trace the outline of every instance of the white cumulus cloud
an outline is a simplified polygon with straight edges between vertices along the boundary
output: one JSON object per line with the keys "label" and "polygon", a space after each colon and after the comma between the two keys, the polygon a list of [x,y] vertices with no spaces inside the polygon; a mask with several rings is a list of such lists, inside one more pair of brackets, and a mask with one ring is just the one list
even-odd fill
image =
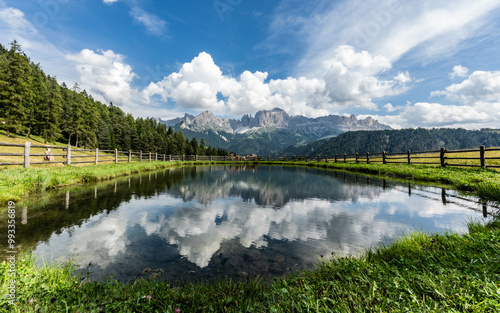
{"label": "white cumulus cloud", "polygon": [[449,86],[443,91],[434,91],[431,95],[437,96],[442,95],[453,101],[455,101],[465,105],[476,105],[483,102],[500,103],[500,71],[475,71],[466,79],[462,82],[457,84],[453,84]]}
{"label": "white cumulus cloud", "polygon": [[401,85],[411,80],[408,73],[402,74],[393,80],[383,80],[376,76],[392,68],[391,62],[386,58],[380,55],[373,56],[366,51],[356,52],[353,47],[344,45],[339,47],[335,52],[335,56],[323,62],[324,66],[324,72],[323,79],[326,85],[326,92],[330,102],[327,106],[351,107],[355,107],[374,110],[378,107],[372,102],[373,98],[379,98],[402,93],[406,89]]}
{"label": "white cumulus cloud", "polygon": [[292,113],[306,112],[313,98],[324,90],[324,82],[318,79],[294,78],[289,78],[285,80],[268,80],[268,73],[258,71],[254,73],[245,70],[237,79],[223,74],[210,55],[206,52],[202,52],[190,62],[184,64],[179,71],[171,74],[160,81],[149,85],[142,93],[143,97],[147,100],[156,95],[161,95],[163,101],[173,100],[181,109],[209,110],[215,113],[224,114],[235,114],[252,113],[258,110],[280,107]]}
{"label": "white cumulus cloud", "polygon": [[351,46],[341,46],[333,57],[325,61],[322,75],[314,78],[298,77],[300,78],[289,77],[285,79],[269,79],[267,72],[255,72],[245,71],[237,78],[225,76],[208,53],[202,52],[190,62],[183,64],[180,70],[155,83],[151,83],[142,93],[146,101],[155,95],[161,95],[163,101],[172,100],[179,108],[195,110],[209,110],[215,113],[232,114],[238,115],[281,106],[290,114],[301,114],[309,116],[325,115],[334,110],[350,107],[376,109],[373,99],[399,94],[406,90],[406,83],[413,81],[408,72],[400,73],[392,79],[380,79],[378,76],[383,74],[392,67],[389,60],[381,56],[374,56],[365,51],[357,52]]}
{"label": "white cumulus cloud", "polygon": [[453,67],[453,71],[450,74],[451,79],[453,79],[457,77],[466,77],[468,73],[468,69],[466,67],[459,65],[457,65]]}
{"label": "white cumulus cloud", "polygon": [[103,96],[107,101],[114,102],[118,104],[126,104],[130,103],[134,92],[130,85],[136,74],[132,72],[132,67],[124,62],[124,56],[116,53],[110,50],[94,52],[88,49],[84,49],[78,53],[66,56],[67,59],[76,63],[76,70],[79,72],[82,86],[90,89],[91,93],[96,93]]}

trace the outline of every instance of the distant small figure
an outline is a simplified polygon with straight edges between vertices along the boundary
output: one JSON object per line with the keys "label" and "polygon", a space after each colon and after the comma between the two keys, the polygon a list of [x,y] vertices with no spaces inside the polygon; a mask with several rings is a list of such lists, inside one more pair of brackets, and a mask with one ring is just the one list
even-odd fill
{"label": "distant small figure", "polygon": [[50,148],[46,148],[44,159],[44,161],[52,161],[50,162],[54,161],[54,156],[53,156]]}

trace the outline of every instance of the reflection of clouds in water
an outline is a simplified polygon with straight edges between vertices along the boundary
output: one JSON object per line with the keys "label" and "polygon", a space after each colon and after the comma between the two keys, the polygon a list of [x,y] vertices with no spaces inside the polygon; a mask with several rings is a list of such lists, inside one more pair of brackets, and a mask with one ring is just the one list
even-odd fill
{"label": "reflection of clouds in water", "polygon": [[417,221],[432,231],[445,228],[460,231],[467,228],[463,218],[471,213],[469,209],[450,203],[444,206],[440,200],[439,189],[433,189],[432,199],[422,197],[419,193],[426,195],[426,190],[414,189],[410,199],[406,188],[400,186],[385,190],[374,185],[343,184],[340,180],[330,176],[298,173],[297,179],[289,172],[267,173],[267,169],[259,176],[243,171],[233,174],[220,170],[205,172],[203,178],[188,179],[181,185],[173,186],[169,192],[152,197],[135,199],[122,203],[118,209],[108,214],[100,214],[91,218],[80,227],[52,237],[50,245],[39,245],[38,251],[49,250],[55,257],[77,253],[85,264],[91,261],[104,268],[128,258],[133,249],[143,251],[142,245],[148,244],[143,235],[154,237],[176,247],[180,254],[201,268],[207,267],[217,251],[223,250],[226,242],[237,242],[243,247],[265,248],[271,246],[271,242],[286,242],[286,249],[292,249],[302,262],[310,264],[317,260],[318,255],[332,252],[354,254],[362,247],[367,247],[411,229],[409,225]]}
{"label": "reflection of clouds in water", "polygon": [[[133,240],[127,232],[131,228],[137,224],[146,204],[149,209],[156,208],[162,208],[164,211],[165,201],[174,203],[182,204],[182,200],[173,198],[169,195],[161,195],[155,198],[141,199],[133,199],[128,202],[121,204],[119,209],[111,212],[108,214],[103,213],[92,217],[86,222],[76,229],[74,227],[69,230],[64,231],[61,235],[52,237],[49,245],[42,244],[38,245],[35,252],[45,255],[51,255],[55,258],[62,256],[77,256],[79,262],[84,265],[89,263],[90,261],[102,267],[106,267],[114,262],[115,258],[126,253],[127,247]],[[149,233],[153,235],[156,231],[152,228]]]}
{"label": "reflection of clouds in water", "polygon": [[[258,248],[267,246],[266,238],[290,241],[306,241],[314,240],[319,249],[330,252],[340,238],[345,253],[351,253],[361,246],[367,246],[379,241],[384,237],[391,237],[405,226],[382,221],[375,221],[375,212],[356,209],[336,207],[331,202],[320,200],[306,200],[298,202],[290,202],[282,208],[277,210],[269,207],[260,207],[252,203],[243,203],[238,200],[229,201],[217,200],[207,206],[195,205],[189,208],[178,209],[172,217],[151,222],[147,217],[148,213],[144,213],[139,222],[144,229],[153,230],[159,230],[156,234],[171,244],[177,245],[181,254],[201,268],[206,267],[223,242],[237,238],[242,246],[248,248],[252,246]],[[222,215],[226,215],[227,219],[218,225],[215,220]],[[307,258],[312,256],[303,256]]]}
{"label": "reflection of clouds in water", "polygon": [[[39,252],[43,255],[50,255],[55,258],[63,256],[77,256],[78,261],[87,264],[91,261],[105,267],[111,263],[114,257],[125,251],[130,241],[126,235],[126,231],[129,226],[129,222],[128,218],[121,215],[118,210],[109,215],[101,214],[93,217],[86,223],[76,229],[72,228],[70,232],[66,231],[60,235],[51,239],[50,245],[41,244],[37,246],[35,253]],[[45,252],[48,249],[49,253]]]}
{"label": "reflection of clouds in water", "polygon": [[481,204],[470,200],[468,201],[448,195],[446,205],[443,205],[440,193],[442,189],[434,188],[421,188],[423,189],[412,188],[412,194],[410,199],[408,195],[408,189],[401,186],[397,186],[387,190],[376,198],[367,199],[362,196],[358,201],[359,203],[368,204],[378,208],[389,215],[403,214],[415,218],[417,217],[425,219],[433,223],[434,227],[438,229],[446,229],[458,232],[463,232],[467,231],[467,219],[464,223],[464,216],[469,216],[476,215],[471,209],[481,210]]}

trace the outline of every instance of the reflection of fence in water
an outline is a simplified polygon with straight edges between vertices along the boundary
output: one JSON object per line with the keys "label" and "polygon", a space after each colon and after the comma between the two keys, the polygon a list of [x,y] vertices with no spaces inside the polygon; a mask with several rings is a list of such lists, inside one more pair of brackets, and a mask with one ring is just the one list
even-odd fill
{"label": "reflection of fence in water", "polygon": [[[483,217],[487,217],[489,213],[488,212],[488,207],[500,209],[500,207],[489,204],[485,201],[481,200],[474,197],[468,198],[461,196],[447,193],[447,189],[441,187],[441,192],[436,192],[429,190],[425,190],[421,189],[413,188],[411,182],[408,185],[408,191],[409,196],[417,196],[428,199],[436,201],[441,201],[445,205],[449,203],[465,208],[484,213],[483,214]],[[481,204],[482,209],[474,208]],[[393,189],[403,191],[402,188],[395,188]],[[456,201],[450,200],[450,198],[459,200],[461,201]]]}
{"label": "reflection of fence in water", "polygon": [[[407,193],[410,196],[416,196],[436,201],[440,201],[444,204],[450,203],[465,208],[480,212],[482,212],[485,218],[493,213],[488,211],[488,207],[500,210],[500,206],[495,206],[475,197],[467,198],[466,197],[447,193],[447,189],[441,187],[441,192],[436,192],[413,187],[411,182],[406,188],[399,184],[392,185],[385,179],[372,178],[368,176],[353,174],[342,171],[332,171],[323,169],[303,167],[303,170],[307,173],[311,173],[332,176],[337,179],[341,178],[344,183],[364,184],[367,186],[378,186],[385,190],[389,188]],[[241,171],[248,166],[230,165],[224,165],[224,170],[231,170]],[[28,224],[28,208],[23,206],[22,213],[22,224]],[[69,209],[71,196],[69,191],[65,191],[64,209]],[[297,171],[297,167],[282,166],[282,171]],[[94,185],[94,198],[98,199],[98,188]],[[118,186],[115,179],[113,191],[116,195]],[[138,179],[139,185],[142,185],[143,175],[138,175]],[[131,178],[128,176],[127,184],[129,189],[131,186]],[[148,181],[152,180],[152,174],[148,172]],[[482,209],[473,208],[478,204],[482,205]],[[154,177],[157,179],[158,172],[154,172]],[[210,166],[208,171],[212,171],[212,166]],[[460,200],[456,201],[450,200],[450,198]],[[186,168],[183,168],[183,173]]]}
{"label": "reflection of fence in water", "polygon": [[[484,218],[492,212],[488,213],[488,207],[500,210],[500,206],[496,206],[488,203],[488,202],[473,196],[469,198],[449,193],[447,189],[441,187],[441,192],[435,192],[431,190],[426,190],[419,188],[414,188],[410,182],[406,188],[399,184],[392,185],[385,179],[372,178],[368,176],[347,173],[342,171],[330,171],[318,169],[312,169],[313,171],[317,171],[318,175],[322,170],[324,173],[328,173],[336,178],[342,178],[344,183],[353,182],[357,184],[364,183],[368,186],[378,186],[385,190],[389,188],[407,193],[410,196],[417,196],[436,201],[440,201],[444,204],[448,203],[483,213]],[[481,205],[481,209],[476,209],[477,205]],[[450,198],[460,200],[456,201],[450,200]]]}

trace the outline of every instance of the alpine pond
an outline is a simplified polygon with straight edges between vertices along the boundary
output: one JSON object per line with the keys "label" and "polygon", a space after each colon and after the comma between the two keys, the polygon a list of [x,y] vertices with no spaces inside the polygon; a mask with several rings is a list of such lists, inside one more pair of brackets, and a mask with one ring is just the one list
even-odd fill
{"label": "alpine pond", "polygon": [[104,280],[107,276],[122,281],[131,281],[140,277],[161,279],[172,283],[216,279],[248,279],[258,277],[269,278],[285,275],[293,271],[313,267],[325,257],[355,254],[376,244],[387,243],[406,232],[417,230],[428,232],[467,232],[467,222],[474,220],[486,221],[488,208],[478,200],[445,189],[393,182],[335,171],[298,167],[266,166],[225,166],[219,165],[177,168],[125,178],[103,185],[88,186],[77,192],[62,192],[40,207],[27,207],[18,226],[21,240],[31,247],[40,262],[75,258],[83,275],[95,280]]}

